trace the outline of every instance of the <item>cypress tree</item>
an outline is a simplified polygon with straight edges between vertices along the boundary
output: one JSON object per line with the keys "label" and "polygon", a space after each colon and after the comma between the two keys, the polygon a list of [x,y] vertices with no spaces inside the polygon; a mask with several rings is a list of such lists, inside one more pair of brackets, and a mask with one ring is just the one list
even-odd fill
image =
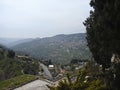
{"label": "cypress tree", "polygon": [[102,64],[104,68],[106,67],[110,67],[111,60],[112,54],[115,54],[120,55],[120,47],[119,49],[120,43],[120,34],[119,36],[120,30],[120,11],[119,13],[120,7],[120,1],[118,0],[91,0],[90,4],[93,8],[94,10],[90,12],[90,17],[88,17],[84,23],[84,24],[86,27],[87,33],[87,37],[88,45],[91,51],[94,58],[97,62],[97,63]]}

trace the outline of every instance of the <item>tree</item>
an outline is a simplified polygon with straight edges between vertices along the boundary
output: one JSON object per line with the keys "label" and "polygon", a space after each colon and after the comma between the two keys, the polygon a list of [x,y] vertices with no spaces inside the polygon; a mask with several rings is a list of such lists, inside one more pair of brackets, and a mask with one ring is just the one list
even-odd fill
{"label": "tree", "polygon": [[111,59],[113,53],[118,54],[120,57],[120,47],[119,49],[120,43],[120,34],[119,36],[120,30],[120,11],[119,13],[120,5],[120,1],[118,0],[91,0],[90,4],[93,8],[95,10],[90,12],[90,17],[88,17],[84,24],[86,26],[87,34],[87,39],[88,45],[92,54],[94,58],[97,62],[98,63],[103,65],[103,67],[110,67]]}
{"label": "tree", "polygon": [[12,50],[8,50],[8,52],[7,56],[10,58],[14,58],[15,56],[15,52]]}
{"label": "tree", "polygon": [[[120,7],[120,0],[91,0],[90,4],[93,8],[94,10],[90,12],[90,17],[88,17],[84,23],[85,27],[86,25],[87,35],[87,39],[88,45],[95,61],[103,66],[103,70],[105,70],[106,67],[110,67],[111,65],[111,58],[113,54],[117,55],[120,59],[120,47],[119,49],[120,43],[120,34],[119,36],[120,30],[120,11],[119,13]],[[117,88],[113,90],[119,90],[119,83],[118,81],[120,80],[118,76],[119,76],[120,69],[117,68],[120,67],[120,64],[118,64],[113,67],[116,72],[113,74],[116,76],[115,81],[115,87]],[[120,60],[119,61],[120,63]]]}

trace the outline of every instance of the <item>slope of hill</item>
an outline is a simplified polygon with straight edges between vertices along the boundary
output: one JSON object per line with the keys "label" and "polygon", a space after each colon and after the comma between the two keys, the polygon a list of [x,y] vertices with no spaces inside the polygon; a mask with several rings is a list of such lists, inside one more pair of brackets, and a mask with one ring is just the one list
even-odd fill
{"label": "slope of hill", "polygon": [[37,60],[32,60],[34,59],[28,58],[26,59],[25,57],[21,58],[19,58],[15,56],[15,52],[11,50],[4,47],[5,46],[0,45],[0,81],[3,80],[4,80],[17,76],[27,74],[31,74],[33,75],[38,74],[39,70],[39,65]]}
{"label": "slope of hill", "polygon": [[70,62],[70,60],[74,58],[87,59],[90,57],[90,53],[88,48],[87,45],[85,37],[86,37],[86,34],[82,33],[77,34],[65,35],[64,34],[53,36],[55,37],[51,37],[39,39],[34,39],[33,41],[20,44],[13,47],[12,48],[13,50],[21,52],[25,52],[33,57],[40,59],[41,58],[50,59],[55,63],[65,63],[63,64]]}

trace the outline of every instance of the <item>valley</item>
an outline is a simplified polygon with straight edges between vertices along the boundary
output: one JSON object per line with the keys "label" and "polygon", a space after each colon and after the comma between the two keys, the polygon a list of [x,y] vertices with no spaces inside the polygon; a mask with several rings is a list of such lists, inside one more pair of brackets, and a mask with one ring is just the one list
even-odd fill
{"label": "valley", "polygon": [[[9,86],[8,80],[9,82],[9,79],[21,76],[21,75],[32,75],[37,78],[26,80],[22,82],[18,82],[17,88],[18,86],[22,86],[14,90],[23,90],[21,89],[28,90],[32,90],[33,88],[36,90],[37,90],[40,88],[47,88],[46,84],[49,84],[45,81],[46,82],[40,80],[42,79],[45,80],[49,80],[49,82],[56,82],[65,77],[66,77],[66,74],[69,73],[76,71],[82,67],[83,67],[84,63],[89,59],[90,55],[89,49],[88,49],[85,37],[86,35],[81,33],[80,34],[62,35],[56,35],[56,36],[39,39],[40,38],[34,39],[26,39],[20,40],[16,39],[12,40],[8,39],[5,41],[10,40],[9,45],[8,43],[4,41],[1,42],[1,38],[0,41],[1,45],[0,46],[0,77],[1,75],[0,79],[3,81],[0,83],[4,83],[5,80],[7,84],[8,83],[8,86],[7,85],[6,88],[8,87],[13,88],[17,85]],[[7,67],[4,66],[8,65],[7,66]],[[25,76],[26,79],[27,76]],[[15,83],[14,80],[13,83]],[[30,81],[33,80],[32,82]],[[25,85],[22,84],[24,83]],[[38,86],[41,85],[43,86]],[[8,69],[9,67],[9,71]]]}

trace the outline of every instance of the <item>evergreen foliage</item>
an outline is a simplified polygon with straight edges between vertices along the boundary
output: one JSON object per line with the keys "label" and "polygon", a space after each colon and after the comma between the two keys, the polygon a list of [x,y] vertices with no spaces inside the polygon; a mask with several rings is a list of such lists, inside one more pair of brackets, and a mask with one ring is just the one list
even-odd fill
{"label": "evergreen foliage", "polygon": [[8,50],[8,52],[7,56],[10,58],[14,58],[15,56],[15,52],[12,50]]}
{"label": "evergreen foliage", "polygon": [[[104,74],[105,83],[106,83],[109,88],[110,86],[109,90],[118,90],[120,89],[119,84],[120,80],[119,76],[120,68],[119,70],[120,64],[120,47],[119,49],[120,43],[120,34],[119,36],[120,30],[120,11],[119,13],[120,7],[120,1],[118,0],[91,0],[90,4],[93,8],[94,10],[90,12],[90,17],[88,17],[84,24],[86,26],[87,34],[87,39],[88,45],[95,61],[100,64],[101,64],[103,68]],[[116,58],[114,59],[118,61],[112,65],[111,64],[111,58],[113,55],[114,53],[117,57],[118,55],[118,60]],[[108,70],[105,70],[105,68],[108,68]]]}
{"label": "evergreen foliage", "polygon": [[119,13],[120,5],[120,1],[118,0],[91,0],[90,6],[91,5],[94,9],[95,10],[90,12],[90,17],[88,17],[84,24],[86,26],[87,34],[87,40],[89,48],[92,53],[94,58],[98,63],[103,65],[103,67],[110,67],[110,63],[111,59],[113,53],[116,54],[120,55],[120,48],[119,50],[120,42],[120,34],[119,36],[120,30],[120,11]]}

